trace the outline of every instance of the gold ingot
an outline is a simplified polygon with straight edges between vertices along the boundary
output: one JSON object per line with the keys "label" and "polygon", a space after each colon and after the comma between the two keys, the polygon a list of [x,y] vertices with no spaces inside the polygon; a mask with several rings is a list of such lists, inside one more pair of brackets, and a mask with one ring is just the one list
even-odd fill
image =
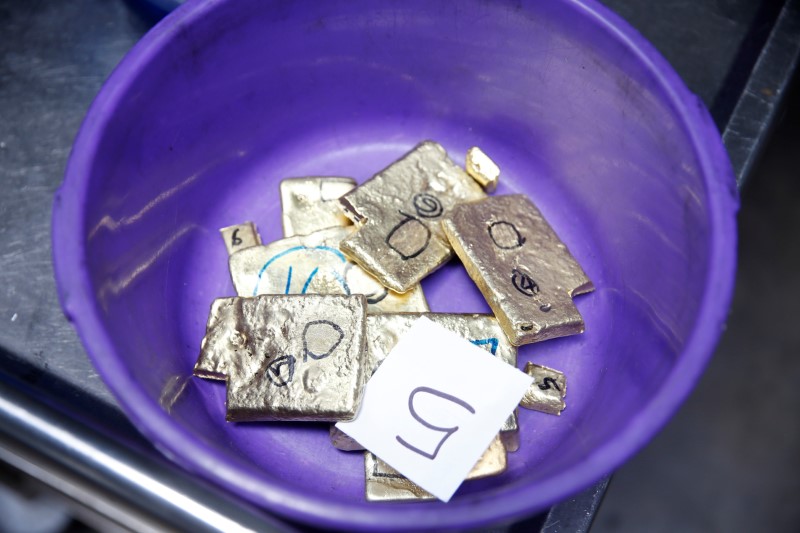
{"label": "gold ingot", "polygon": [[518,411],[516,408],[513,413],[507,418],[500,430],[499,435],[505,447],[508,452],[517,452],[520,446],[520,440],[518,420]]}
{"label": "gold ingot", "polygon": [[198,360],[195,366],[195,375],[203,377],[227,378],[227,421],[336,421],[353,419],[357,412],[367,374],[365,345],[366,300],[363,295],[344,296],[332,295],[265,295],[252,298],[235,297],[219,299],[214,302]]}
{"label": "gold ingot", "polygon": [[562,372],[543,366],[528,362],[525,367],[525,373],[533,377],[534,381],[526,392],[520,403],[521,407],[559,416],[566,405],[564,400],[567,391],[566,378]]}
{"label": "gold ingot", "polygon": [[225,243],[228,254],[230,255],[241,250],[261,244],[261,239],[253,222],[246,222],[241,224],[226,227],[219,230]]}
{"label": "gold ingot", "polygon": [[356,187],[356,183],[354,179],[342,177],[306,177],[300,178],[283,179],[280,184],[280,194],[282,210],[282,222],[284,237],[289,237],[297,235],[307,235],[326,228],[351,225],[350,220],[343,214],[339,204],[339,197]]}
{"label": "gold ingot", "polygon": [[465,168],[467,173],[487,192],[492,192],[496,190],[499,180],[500,170],[496,163],[478,147],[472,147],[467,151]]}
{"label": "gold ingot", "polygon": [[[367,372],[369,377],[373,374],[402,337],[421,316],[425,317],[489,352],[508,364],[515,367],[517,362],[517,348],[509,343],[494,316],[479,314],[419,313],[390,314],[370,315],[367,319]],[[506,420],[500,432],[503,442],[510,445],[509,451],[516,451],[519,447],[519,430],[516,410]],[[355,451],[364,449],[360,444],[333,425],[330,430],[331,443],[338,449],[346,451]]]}
{"label": "gold ingot", "polygon": [[535,206],[523,195],[507,195],[488,198],[482,201],[456,206],[442,221],[444,232],[469,274],[486,299],[512,344],[520,345],[584,332],[584,322],[572,300],[573,296],[592,291],[593,285],[580,266]]}
{"label": "gold ingot", "polygon": [[246,343],[246,337],[236,329],[230,329],[229,325],[237,320],[235,316],[234,298],[218,298],[212,302],[206,327],[206,333],[201,342],[200,354],[192,372],[196,377],[226,381],[229,369],[230,361],[240,361],[253,355]]}
{"label": "gold ingot", "polygon": [[[365,452],[365,484],[366,500],[372,501],[435,500],[435,497],[405,477],[379,458],[370,452]],[[500,438],[495,437],[487,449],[467,476],[466,480],[474,480],[501,474],[507,470],[507,457],[506,450]]]}
{"label": "gold ingot", "polygon": [[358,231],[342,241],[340,248],[368,272],[372,274],[385,286],[399,293],[407,292],[423,278],[446,262],[453,254],[440,226],[440,220],[454,205],[464,202],[478,200],[486,196],[481,187],[450,159],[442,146],[429,140],[420,144],[400,159],[339,200],[345,212],[358,226]]}
{"label": "gold ingot", "polygon": [[398,294],[389,290],[357,265],[349,261],[339,249],[340,242],[354,231],[354,226],[329,228],[306,236],[297,236],[279,240],[266,245],[252,247],[232,255],[229,259],[229,266],[236,293],[242,296],[252,296],[262,294],[361,294],[366,295],[370,313],[396,312],[419,312],[429,310],[420,284],[405,294]]}

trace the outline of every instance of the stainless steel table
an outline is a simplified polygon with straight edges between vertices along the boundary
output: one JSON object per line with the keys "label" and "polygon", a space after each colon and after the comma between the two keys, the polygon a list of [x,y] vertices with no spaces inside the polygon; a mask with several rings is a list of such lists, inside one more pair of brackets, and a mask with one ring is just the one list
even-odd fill
{"label": "stainless steel table", "polygon": [[[292,527],[202,481],[169,462],[133,429],[91,366],[72,328],[60,313],[52,274],[49,225],[52,196],[61,179],[72,141],[91,100],[118,61],[147,30],[152,21],[127,4],[116,0],[30,1],[0,0],[0,175],[6,190],[0,199],[0,264],[3,282],[0,299],[0,461],[52,487],[103,529],[118,527],[132,529],[165,528],[187,530],[286,529]],[[665,56],[712,111],[742,184],[750,173],[779,114],[781,101],[800,57],[800,10],[799,1],[684,1],[606,0],[607,4],[636,26]],[[603,495],[608,479],[545,513],[499,530],[587,531]]]}

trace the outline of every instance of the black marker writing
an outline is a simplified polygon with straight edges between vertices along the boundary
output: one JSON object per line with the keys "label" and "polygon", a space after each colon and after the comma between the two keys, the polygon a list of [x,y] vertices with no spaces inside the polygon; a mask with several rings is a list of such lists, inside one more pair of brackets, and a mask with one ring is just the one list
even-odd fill
{"label": "black marker writing", "polygon": [[521,247],[526,241],[514,224],[506,221],[497,221],[492,223],[488,227],[488,232],[492,240],[496,246],[502,249],[513,249]]}
{"label": "black marker writing", "polygon": [[425,393],[433,395],[456,404],[462,407],[474,415],[476,410],[470,405],[464,401],[456,397],[429,387],[417,387],[410,393],[408,401],[408,409],[413,418],[427,428],[445,433],[432,453],[424,451],[410,444],[398,435],[395,439],[401,444],[412,451],[429,459],[434,460],[438,454],[442,446],[447,439],[459,429],[459,426],[447,427],[443,427],[437,426],[428,422],[419,416],[414,407],[414,398],[419,393]]}
{"label": "black marker writing", "polygon": [[295,357],[291,355],[286,355],[276,359],[269,364],[266,370],[266,374],[270,381],[278,387],[282,387],[287,385],[292,381],[295,370]]}
{"label": "black marker writing", "polygon": [[238,232],[239,232],[239,228],[238,228],[234,230],[232,234],[232,238],[231,242],[233,246],[237,246],[243,243],[242,239],[237,236]]}
{"label": "black marker writing", "polygon": [[[319,360],[328,357],[339,345],[344,337],[344,332],[340,326],[332,322],[325,320],[316,320],[306,324],[303,331],[303,359],[305,363],[309,356],[315,360]],[[309,337],[313,337],[316,342],[316,348],[319,349],[320,340],[328,344],[327,350],[316,353],[309,348]],[[331,342],[331,335],[327,332],[332,332],[336,335],[336,339]]]}
{"label": "black marker writing", "polygon": [[440,201],[434,196],[428,193],[421,193],[414,196],[412,201],[418,215],[424,218],[435,218],[441,216],[443,212],[443,207]]}
{"label": "black marker writing", "polygon": [[557,383],[555,379],[550,377],[543,378],[543,383],[537,386],[542,390],[547,390],[551,389],[551,386],[560,392],[561,390]]}
{"label": "black marker writing", "polygon": [[427,248],[431,237],[431,232],[425,224],[416,218],[401,212],[406,218],[396,225],[389,233],[386,238],[387,245],[393,250],[400,255],[403,260],[408,260],[418,256]]}
{"label": "black marker writing", "polygon": [[539,293],[539,287],[533,279],[527,274],[515,268],[512,271],[512,284],[519,292],[529,297],[531,297]]}

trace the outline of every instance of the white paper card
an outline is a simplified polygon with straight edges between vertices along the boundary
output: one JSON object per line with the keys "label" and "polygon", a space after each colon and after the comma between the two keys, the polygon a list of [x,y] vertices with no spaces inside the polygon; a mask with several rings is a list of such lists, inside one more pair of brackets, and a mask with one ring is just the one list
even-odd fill
{"label": "white paper card", "polygon": [[515,408],[532,382],[532,378],[450,331],[423,317],[416,321],[386,358],[367,384],[357,418],[349,422],[338,422],[336,426],[413,482],[443,501],[448,501],[499,431],[505,420]]}

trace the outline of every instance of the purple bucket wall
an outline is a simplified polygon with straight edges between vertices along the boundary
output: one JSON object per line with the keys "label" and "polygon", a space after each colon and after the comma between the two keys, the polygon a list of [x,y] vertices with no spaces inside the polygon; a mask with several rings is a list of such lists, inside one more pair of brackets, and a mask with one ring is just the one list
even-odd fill
{"label": "purple bucket wall", "polygon": [[[96,367],[136,425],[174,460],[255,503],[295,519],[344,528],[397,529],[477,526],[534,513],[589,484],[625,461],[666,422],[691,389],[712,352],[727,311],[734,276],[736,191],[720,139],[704,108],[646,42],[619,19],[593,1],[487,2],[269,2],[191,1],[153,29],[112,74],[86,117],[54,206],[54,257],[61,300]],[[279,179],[305,175],[350,175],[362,181],[428,137],[442,143],[457,161],[470,145],[479,145],[499,163],[504,174],[498,194],[523,192],[534,200],[593,280],[598,290],[575,300],[586,321],[586,334],[521,348],[520,366],[530,360],[563,370],[569,377],[568,407],[561,417],[521,412],[522,444],[505,475],[465,485],[450,504],[367,504],[363,498],[362,456],[333,450],[322,425],[224,423],[224,385],[189,378],[212,299],[233,294],[218,228],[246,220],[256,221],[266,242],[280,237]],[[433,311],[486,312],[489,308],[456,261],[423,281]]]}

